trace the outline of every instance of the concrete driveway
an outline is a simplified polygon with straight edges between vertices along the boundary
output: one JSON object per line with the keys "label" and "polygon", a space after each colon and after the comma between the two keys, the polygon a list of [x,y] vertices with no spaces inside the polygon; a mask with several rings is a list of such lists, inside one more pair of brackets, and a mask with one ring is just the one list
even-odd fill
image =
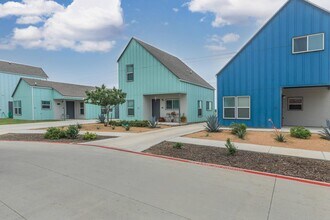
{"label": "concrete driveway", "polygon": [[270,220],[297,219],[329,219],[330,213],[330,188],[227,170],[217,168],[205,167],[186,163],[87,146],[36,143],[0,142],[0,219],[40,219],[44,220],[61,219],[153,219],[237,219]]}

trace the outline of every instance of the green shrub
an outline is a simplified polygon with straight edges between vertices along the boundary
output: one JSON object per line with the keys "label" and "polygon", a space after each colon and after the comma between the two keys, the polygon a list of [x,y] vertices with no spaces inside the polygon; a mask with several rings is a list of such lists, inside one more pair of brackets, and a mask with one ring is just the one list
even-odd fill
{"label": "green shrub", "polygon": [[83,126],[81,125],[83,124],[77,123],[76,125],[78,129],[82,129]]}
{"label": "green shrub", "polygon": [[246,125],[242,123],[243,124],[236,123],[234,123],[230,125],[231,131],[232,134],[237,135],[238,132],[241,131],[245,131],[246,133],[247,127]]}
{"label": "green shrub", "polygon": [[156,118],[157,117],[152,117],[150,121],[149,119],[149,127],[152,128],[157,128],[158,122]]}
{"label": "green shrub", "polygon": [[321,138],[325,139],[326,140],[330,140],[330,120],[327,120],[326,123],[327,126],[325,127],[323,127],[323,129],[320,133]]}
{"label": "green shrub", "polygon": [[286,142],[286,138],[285,135],[284,135],[281,133],[275,133],[275,140],[279,142],[283,142],[281,143]]}
{"label": "green shrub", "polygon": [[45,139],[57,140],[63,138],[67,137],[66,136],[66,132],[62,129],[54,127],[49,127],[51,128],[48,128],[44,136]]}
{"label": "green shrub", "polygon": [[290,135],[293,137],[303,139],[309,139],[311,136],[311,132],[307,129],[303,127],[294,127],[290,129]]}
{"label": "green shrub", "polygon": [[237,153],[237,149],[235,145],[233,144],[229,138],[228,138],[225,145],[228,151],[228,155],[231,155],[232,156],[236,154]]}
{"label": "green shrub", "polygon": [[124,127],[126,131],[129,131],[130,129],[130,125],[128,124],[123,124],[122,126]]}
{"label": "green shrub", "polygon": [[243,140],[245,139],[246,133],[247,133],[245,129],[239,129],[236,134],[238,138],[239,138]]}
{"label": "green shrub", "polygon": [[97,139],[97,134],[93,133],[86,132],[83,136],[83,140],[93,140]]}
{"label": "green shrub", "polygon": [[115,126],[120,127],[118,126],[128,125],[132,127],[149,127],[149,121],[145,120],[141,121],[136,120],[134,121],[128,121],[122,120],[124,121],[119,121],[115,120],[117,121],[111,121],[108,123],[112,126]]}
{"label": "green shrub", "polygon": [[205,126],[208,132],[219,132],[220,130],[220,126],[219,121],[217,116],[213,115],[209,116],[207,118],[206,126]]}
{"label": "green shrub", "polygon": [[79,128],[75,125],[69,125],[69,126],[66,131],[66,137],[69,139],[77,139],[78,137],[79,132]]}
{"label": "green shrub", "polygon": [[174,145],[173,143],[173,148],[176,149],[182,149],[183,145],[182,143],[175,143]]}

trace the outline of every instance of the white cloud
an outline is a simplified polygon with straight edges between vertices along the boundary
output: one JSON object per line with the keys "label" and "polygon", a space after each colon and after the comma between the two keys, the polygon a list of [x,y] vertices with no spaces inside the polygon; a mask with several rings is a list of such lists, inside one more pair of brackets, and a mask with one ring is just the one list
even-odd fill
{"label": "white cloud", "polygon": [[[87,0],[74,0],[71,4],[62,10],[57,11],[47,18],[41,26],[30,26],[27,28],[15,28],[13,32],[13,36],[10,43],[15,45],[19,45],[26,48],[44,48],[48,50],[59,50],[63,48],[68,48],[80,52],[90,52],[94,51],[99,52],[104,52],[108,51],[113,47],[115,43],[114,39],[123,26],[123,18],[121,4],[120,0],[97,0],[93,1]],[[24,0],[24,3],[30,2],[34,0]],[[45,0],[36,0],[39,2],[49,2]],[[23,19],[21,16],[19,19]]]}
{"label": "white cloud", "polygon": [[229,33],[227,34],[222,36],[218,35],[213,35],[207,39],[208,43],[205,47],[209,50],[214,51],[223,51],[227,49],[226,46],[228,44],[233,43],[238,41],[240,37],[238,34],[233,33]]}
{"label": "white cloud", "polygon": [[[235,0],[191,0],[186,4],[191,12],[208,13],[214,14],[215,18],[212,22],[212,26],[217,27],[225,26],[247,21],[250,20],[260,23],[264,22],[274,14],[287,0],[254,0],[253,2],[249,1]],[[311,0],[311,2],[315,3],[323,7],[330,9],[330,0]]]}
{"label": "white cloud", "polygon": [[228,34],[227,34],[222,37],[222,41],[226,44],[227,43],[237,42],[239,40],[240,36],[238,34],[230,33]]}
{"label": "white cloud", "polygon": [[177,13],[179,10],[178,8],[173,8],[172,10]]}
{"label": "white cloud", "polygon": [[50,15],[56,12],[60,11],[64,9],[63,6],[52,0],[22,0],[22,2],[10,1],[7,2],[3,4],[0,4],[0,19],[1,17],[14,16],[35,16],[46,15]]}
{"label": "white cloud", "polygon": [[16,21],[17,24],[36,24],[44,21],[43,20],[41,17],[37,16],[21,16],[23,17],[19,17]]}

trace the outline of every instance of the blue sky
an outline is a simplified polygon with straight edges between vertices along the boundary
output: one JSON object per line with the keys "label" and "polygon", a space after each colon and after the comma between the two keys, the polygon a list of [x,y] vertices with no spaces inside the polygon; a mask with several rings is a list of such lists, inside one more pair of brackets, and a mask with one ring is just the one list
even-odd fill
{"label": "blue sky", "polygon": [[[222,0],[99,0],[17,0],[15,1],[0,1],[0,59],[42,67],[52,80],[81,84],[98,85],[104,83],[109,86],[117,85],[116,60],[132,36],[136,37],[159,48],[179,57],[214,86],[216,85],[215,75],[223,66],[280,6],[284,4],[286,0],[256,0],[252,8],[249,2]],[[325,8],[330,6],[328,0],[313,0]]]}

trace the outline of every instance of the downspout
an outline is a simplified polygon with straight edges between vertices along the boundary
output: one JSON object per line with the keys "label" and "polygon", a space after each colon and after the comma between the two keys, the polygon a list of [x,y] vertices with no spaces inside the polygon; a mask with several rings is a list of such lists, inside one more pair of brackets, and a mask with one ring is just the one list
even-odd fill
{"label": "downspout", "polygon": [[32,120],[35,120],[34,103],[34,88],[32,85],[32,106],[31,104],[32,108]]}

